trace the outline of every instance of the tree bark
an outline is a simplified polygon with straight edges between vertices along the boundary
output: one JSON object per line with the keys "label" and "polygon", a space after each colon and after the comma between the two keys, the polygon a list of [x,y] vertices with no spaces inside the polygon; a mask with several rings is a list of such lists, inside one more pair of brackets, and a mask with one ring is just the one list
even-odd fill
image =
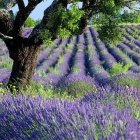
{"label": "tree bark", "polygon": [[18,44],[17,42],[13,42],[7,43],[7,48],[8,46],[10,56],[13,60],[13,65],[11,75],[8,84],[8,86],[12,92],[13,88],[16,88],[16,90],[23,89],[28,85],[30,84],[32,77],[35,71],[37,58],[40,52],[40,45],[36,46],[24,44],[22,41],[18,41]]}

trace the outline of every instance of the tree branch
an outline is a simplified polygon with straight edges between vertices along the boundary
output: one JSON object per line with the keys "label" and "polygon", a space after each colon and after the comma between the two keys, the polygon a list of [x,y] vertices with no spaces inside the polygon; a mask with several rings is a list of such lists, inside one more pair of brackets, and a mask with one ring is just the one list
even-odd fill
{"label": "tree branch", "polygon": [[54,13],[60,4],[61,4],[65,7],[67,8],[67,4],[71,3],[70,2],[70,0],[54,0],[52,4],[44,11],[44,15],[42,20],[40,24],[35,27],[29,37],[31,43],[36,43],[34,44],[38,43],[42,43],[42,40],[40,36],[40,32],[42,32],[46,30],[47,28],[52,34],[52,40],[56,39],[55,30],[54,32],[55,27],[53,26],[51,27],[49,26],[50,22],[51,17],[52,19],[51,14],[52,14]]}
{"label": "tree branch", "polygon": [[3,6],[5,7],[2,7],[9,11],[12,10],[10,9],[16,5],[16,0],[3,0]]}
{"label": "tree branch", "polygon": [[19,10],[24,10],[25,6],[24,1],[22,0],[16,0],[19,8]]}
{"label": "tree branch", "polygon": [[[13,33],[15,33],[18,34],[16,33],[20,34],[20,30],[26,20],[30,14],[41,1],[42,3],[42,0],[29,0],[29,2],[27,6],[21,10],[18,11],[20,12],[18,12],[16,17],[14,23]],[[18,5],[22,7],[23,7],[23,3],[22,5]]]}
{"label": "tree branch", "polygon": [[0,33],[0,38],[4,40],[11,39],[9,40],[13,39],[13,37],[5,35],[2,33]]}
{"label": "tree branch", "polygon": [[[73,3],[75,1],[73,0],[54,0],[52,4],[44,11],[44,16],[40,24],[35,27],[29,37],[29,39],[31,42],[32,43],[42,43],[42,40],[40,36],[40,32],[44,32],[46,29],[49,30],[52,35],[53,35],[52,40],[55,39],[55,36],[57,37],[57,35],[55,35],[55,27],[56,29],[55,25],[50,24],[50,20],[53,20],[51,14],[52,16],[52,12],[53,14],[57,8],[58,5],[61,4],[67,6],[67,4]],[[81,31],[83,31],[85,28],[87,24],[87,22],[92,16],[101,12],[102,12],[101,5],[102,0],[78,0],[78,2],[83,2],[83,6],[81,10],[84,10],[85,12],[85,14],[81,20],[81,24],[79,26],[81,27]],[[133,2],[136,0],[126,0],[124,4],[123,6],[122,4],[122,8],[127,3]],[[51,27],[48,25],[52,25]],[[140,0],[137,0],[139,1],[140,1]]]}

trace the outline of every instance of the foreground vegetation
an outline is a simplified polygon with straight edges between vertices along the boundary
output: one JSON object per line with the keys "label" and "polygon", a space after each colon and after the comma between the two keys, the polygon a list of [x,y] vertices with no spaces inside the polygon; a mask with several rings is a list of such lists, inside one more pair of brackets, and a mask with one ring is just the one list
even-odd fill
{"label": "foreground vegetation", "polygon": [[[45,9],[43,18],[36,23],[28,16],[42,0],[28,0],[27,6],[24,0],[2,0],[0,3],[0,37],[4,42],[0,43],[0,134],[0,140],[25,140],[29,139],[38,140],[125,140],[140,140],[140,47],[140,26],[122,26],[122,23],[140,22],[140,15],[138,11],[134,10],[136,5],[140,3],[140,0],[102,0],[98,1],[88,0],[80,0],[82,3],[81,8],[77,0],[53,0],[52,4]],[[94,26],[96,23],[97,33],[93,27],[86,28],[92,16],[94,20]],[[15,16],[11,10],[17,4],[19,10]],[[124,14],[120,13],[127,7],[132,13],[124,12]],[[33,27],[32,29],[26,28],[22,32],[23,26]],[[29,84],[33,77],[32,85]],[[12,59],[7,60],[8,56]]]}
{"label": "foreground vegetation", "polygon": [[[96,92],[92,92],[84,95],[81,99],[77,98],[76,100],[63,100],[63,97],[67,98],[67,96],[63,95],[59,98],[50,98],[44,99],[42,95],[40,90],[39,95],[33,98],[32,95],[26,96],[25,97],[26,93],[22,95],[21,94],[14,97],[10,94],[0,95],[0,109],[1,107],[0,116],[0,137],[2,140],[13,139],[44,139],[48,139],[52,140],[59,139],[82,139],[91,140],[108,139],[106,140],[115,139],[125,139],[130,140],[135,139],[139,139],[139,132],[140,110],[140,91],[133,87],[128,87],[116,85],[107,85],[109,86],[99,88]],[[50,92],[47,89],[48,98]]]}
{"label": "foreground vegetation", "polygon": [[[0,90],[0,139],[4,140],[11,139],[19,140],[19,138],[24,139],[47,140],[45,139],[54,140],[68,139],[93,140],[99,140],[122,139],[126,140],[139,139],[140,105],[140,82],[139,55],[140,51],[139,46],[139,41],[134,37],[138,34],[133,33],[135,29],[139,28],[139,26],[134,27],[130,26],[125,30],[128,31],[127,37],[122,44],[116,47],[107,46],[105,47],[104,43],[96,37],[97,33],[92,28],[88,28],[85,33],[72,39],[60,40],[56,40],[56,45],[51,48],[46,48],[42,45],[42,52],[38,60],[36,73],[30,86],[23,90],[17,91],[14,86],[12,95],[5,85],[8,80],[13,61],[5,59],[8,55],[6,49],[2,50],[0,68],[1,79]],[[30,30],[26,29],[24,35],[28,37]]]}

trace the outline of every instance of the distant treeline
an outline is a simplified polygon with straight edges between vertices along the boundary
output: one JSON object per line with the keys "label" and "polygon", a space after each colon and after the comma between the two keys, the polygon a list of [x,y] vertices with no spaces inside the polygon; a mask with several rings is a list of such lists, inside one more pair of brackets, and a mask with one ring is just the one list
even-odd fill
{"label": "distant treeline", "polygon": [[[119,23],[140,23],[140,12],[135,12],[137,11],[133,12],[130,12],[126,10],[121,14],[116,14],[116,17],[115,15],[114,20],[117,19],[117,23],[119,20]],[[104,15],[100,14],[96,14],[98,15],[95,15],[89,23],[90,25],[94,25],[104,23]]]}
{"label": "distant treeline", "polygon": [[[113,18],[119,18],[120,23],[140,23],[140,12],[128,12],[126,9],[123,14],[117,15],[118,16]],[[32,19],[34,18],[28,17],[24,25],[26,27],[33,27],[39,23],[40,23],[41,20],[40,19],[36,20]],[[100,15],[100,17],[103,15],[100,14],[95,16],[92,18],[92,20],[88,23],[91,25],[100,23],[99,19],[100,20],[104,19],[103,18],[99,18]]]}
{"label": "distant treeline", "polygon": [[127,24],[127,22],[134,23],[140,23],[140,12],[131,12],[129,13],[128,11],[124,11],[124,12],[121,16],[120,14],[120,19],[122,22],[126,22]]}
{"label": "distant treeline", "polygon": [[32,19],[34,18],[28,17],[25,23],[24,22],[24,27],[30,27],[31,28],[40,23],[42,21],[40,19],[36,20]]}

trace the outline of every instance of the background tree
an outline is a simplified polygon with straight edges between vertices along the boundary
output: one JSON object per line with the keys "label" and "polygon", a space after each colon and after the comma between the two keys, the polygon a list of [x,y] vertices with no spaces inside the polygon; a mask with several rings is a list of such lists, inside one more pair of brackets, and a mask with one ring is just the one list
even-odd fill
{"label": "background tree", "polygon": [[34,27],[36,23],[31,17],[28,17],[24,24],[25,27]]}
{"label": "background tree", "polygon": [[35,22],[36,26],[37,25],[41,22],[41,19],[37,19]]}
{"label": "background tree", "polygon": [[[118,31],[117,24],[118,18],[113,18],[118,16],[121,9],[127,7],[130,9],[134,7],[134,4],[139,3],[139,0],[53,0],[52,4],[44,11],[44,15],[40,23],[35,26],[32,32],[28,38],[22,37],[22,26],[24,25],[30,14],[40,2],[44,0],[29,0],[26,7],[23,0],[1,0],[0,3],[0,36],[4,41],[9,51],[10,58],[13,60],[13,65],[11,75],[9,80],[8,85],[14,85],[18,88],[21,86],[25,86],[30,83],[33,74],[36,66],[36,61],[40,51],[40,47],[43,42],[52,41],[58,37],[64,37],[71,36],[74,34],[78,34],[82,33],[87,25],[89,20],[92,16],[97,14],[102,13],[103,17],[102,24],[99,24],[99,30],[100,36],[103,40],[107,41],[119,38],[120,35]],[[18,5],[19,9],[15,18],[12,18],[11,9],[16,4]],[[82,2],[82,8],[78,8],[77,2]],[[67,8],[68,4],[72,4],[72,7],[69,9]],[[105,36],[107,32],[108,37]],[[115,33],[115,37],[113,34],[111,33]]]}

